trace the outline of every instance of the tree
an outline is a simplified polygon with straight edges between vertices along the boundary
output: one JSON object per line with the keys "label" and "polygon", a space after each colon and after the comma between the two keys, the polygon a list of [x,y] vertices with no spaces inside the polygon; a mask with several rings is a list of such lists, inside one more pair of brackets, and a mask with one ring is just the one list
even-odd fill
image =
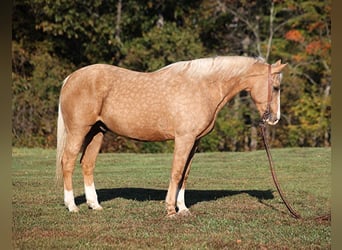
{"label": "tree", "polygon": [[143,34],[143,36],[135,39],[128,45],[127,53],[126,57],[122,60],[121,65],[127,67],[137,70],[148,71],[156,70],[164,66],[180,60],[187,60],[199,57],[203,54],[204,49],[198,36],[194,31],[186,28],[180,28],[174,23],[166,23],[161,27],[156,26],[148,32]]}
{"label": "tree", "polygon": [[[286,6],[286,12],[296,13],[295,17],[288,19],[285,26],[287,31],[283,33],[285,39],[279,39],[275,41],[275,46],[283,48],[276,53],[290,62],[289,67],[289,80],[292,84],[286,84],[287,96],[291,97],[291,106],[286,107],[287,113],[285,130],[289,131],[291,142],[290,144],[307,146],[330,145],[330,135],[331,101],[330,97],[331,77],[331,0],[323,1],[287,1]],[[289,13],[284,13],[283,15],[289,15]]]}
{"label": "tree", "polygon": [[[64,76],[67,75],[68,70],[67,63],[63,63],[58,59],[51,56],[47,51],[45,46],[38,46],[34,53],[30,54],[26,51],[17,43],[13,41],[12,50],[12,59],[15,70],[12,76],[13,80],[12,89],[13,94],[12,107],[12,124],[13,142],[15,145],[36,146],[51,147],[55,145],[56,141],[55,133],[56,127],[56,118],[58,103],[58,94]],[[27,69],[35,69],[31,71]]]}
{"label": "tree", "polygon": [[[280,58],[289,65],[283,81],[282,94],[282,120],[277,129],[279,136],[275,136],[275,128],[271,130],[274,145],[330,145],[330,93],[331,79],[330,46],[331,42],[330,31],[331,1],[248,1],[218,0],[216,1],[204,1],[202,11],[204,18],[202,22],[203,29],[201,36],[205,47],[218,53],[223,53],[260,56],[271,62]],[[239,95],[233,100],[235,109],[229,117],[243,120],[243,113],[238,111],[247,110],[243,107],[253,107],[248,99],[241,100]],[[254,130],[253,124],[250,130]],[[255,119],[254,113],[251,118]],[[252,138],[248,141],[253,142]]]}
{"label": "tree", "polygon": [[[282,115],[279,125],[269,130],[273,146],[330,146],[330,133],[331,43],[330,30],[331,0],[319,1],[272,0],[264,1],[210,0],[178,1],[96,0],[91,2],[56,0],[24,0],[14,1],[13,8],[12,56],[13,86],[13,145],[54,147],[58,99],[60,87],[64,78],[74,70],[88,64],[99,62],[113,64],[140,71],[152,71],[176,61],[219,55],[228,55],[261,56],[271,63],[279,59],[288,64],[282,83]],[[247,93],[243,92],[227,104],[219,114],[214,131],[202,140],[199,150],[252,150],[258,148],[256,129],[259,116]],[[104,141],[103,150],[145,152],[168,151],[172,148],[170,144],[150,144],[131,142],[119,137],[111,138]]]}

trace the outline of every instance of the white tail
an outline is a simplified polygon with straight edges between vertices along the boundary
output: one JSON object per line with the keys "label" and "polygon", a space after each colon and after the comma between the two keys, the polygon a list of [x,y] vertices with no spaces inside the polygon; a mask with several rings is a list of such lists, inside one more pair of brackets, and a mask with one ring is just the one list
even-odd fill
{"label": "white tail", "polygon": [[56,183],[59,184],[60,184],[63,178],[62,167],[62,158],[64,150],[66,137],[66,132],[63,117],[60,105],[59,103],[58,117],[57,128],[57,143],[56,162]]}
{"label": "white tail", "polygon": [[[63,178],[62,163],[62,159],[66,142],[66,131],[62,112],[60,102],[59,100],[58,116],[57,127],[57,138],[56,167],[56,184],[61,184]],[[64,86],[68,79],[70,75],[63,81],[63,83],[62,87]]]}

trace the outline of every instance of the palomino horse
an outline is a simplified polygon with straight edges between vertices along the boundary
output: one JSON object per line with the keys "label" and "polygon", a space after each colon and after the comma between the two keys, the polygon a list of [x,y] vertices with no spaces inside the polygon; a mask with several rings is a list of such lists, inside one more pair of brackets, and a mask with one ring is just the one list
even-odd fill
{"label": "palomino horse", "polygon": [[280,79],[281,72],[286,65],[279,61],[272,65],[267,64],[259,59],[244,57],[215,57],[179,62],[172,64],[154,72],[146,73],[137,72],[109,65],[97,64],[82,68],[69,75],[64,81],[61,91],[59,107],[57,141],[57,163],[56,169],[57,179],[64,178],[64,201],[69,211],[75,212],[79,210],[74,201],[72,182],[72,177],[75,161],[83,145],[83,152],[81,161],[86,200],[89,207],[96,210],[102,209],[98,202],[93,175],[96,160],[105,131],[109,130],[119,135],[138,140],[147,141],[154,141],[175,140],[174,151],[170,182],[166,198],[167,215],[171,217],[177,214],[190,214],[185,204],[184,193],[192,159],[200,139],[212,130],[218,113],[225,104],[238,93],[243,90],[249,91],[254,102],[260,114],[267,113],[266,121],[272,125],[276,124],[280,118]]}

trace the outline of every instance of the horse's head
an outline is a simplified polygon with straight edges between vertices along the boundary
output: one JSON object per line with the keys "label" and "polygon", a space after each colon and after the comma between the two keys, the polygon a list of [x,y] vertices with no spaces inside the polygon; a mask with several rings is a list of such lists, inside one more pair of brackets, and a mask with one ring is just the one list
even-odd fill
{"label": "horse's head", "polygon": [[275,63],[271,65],[265,64],[261,64],[262,68],[263,74],[257,74],[257,77],[253,78],[253,84],[249,85],[252,86],[250,89],[251,96],[256,105],[258,110],[264,121],[271,125],[277,124],[280,118],[280,84],[282,76],[281,72],[287,64],[282,64],[280,60]]}

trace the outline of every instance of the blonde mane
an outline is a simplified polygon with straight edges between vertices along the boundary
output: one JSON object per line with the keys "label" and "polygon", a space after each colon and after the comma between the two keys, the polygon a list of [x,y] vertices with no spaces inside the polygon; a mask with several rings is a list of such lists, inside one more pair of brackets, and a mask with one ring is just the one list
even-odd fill
{"label": "blonde mane", "polygon": [[160,69],[157,72],[168,70],[178,74],[184,74],[189,76],[193,76],[202,77],[209,74],[218,73],[222,74],[224,72],[228,74],[232,77],[240,75],[250,68],[253,64],[258,63],[265,63],[265,60],[261,58],[257,58],[237,56],[217,56],[219,57],[205,58],[198,59],[187,61],[182,61],[174,63]]}

